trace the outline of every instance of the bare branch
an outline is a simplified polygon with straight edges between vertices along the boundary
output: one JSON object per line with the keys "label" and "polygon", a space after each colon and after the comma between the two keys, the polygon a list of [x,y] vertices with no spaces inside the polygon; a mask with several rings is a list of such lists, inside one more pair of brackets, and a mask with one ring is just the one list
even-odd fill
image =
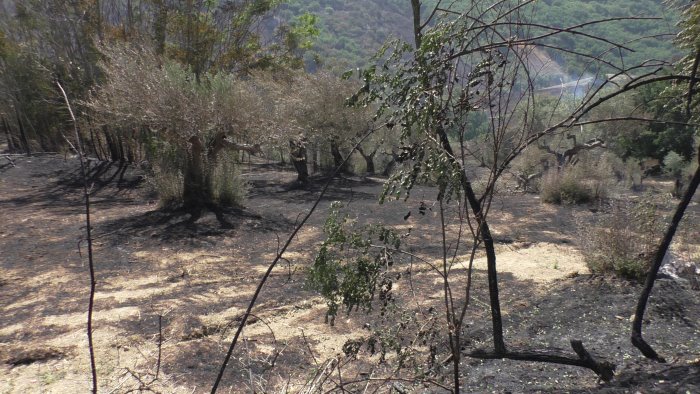
{"label": "bare branch", "polygon": [[78,128],[76,119],[65,91],[59,81],[55,81],[65,101],[70,117],[73,122],[76,142],[78,149],[64,136],[64,139],[77,151],[80,164],[83,183],[83,193],[85,200],[86,230],[86,235],[88,247],[88,260],[90,280],[90,289],[87,322],[87,327],[88,345],[92,378],[92,393],[97,394],[97,377],[92,332],[92,319],[96,286],[91,231],[90,208],[90,197],[87,172],[82,142]]}
{"label": "bare branch", "polygon": [[689,82],[687,99],[686,110],[687,116],[690,117],[692,100],[694,93],[694,86],[697,81],[696,75],[697,77],[698,68],[700,64],[700,49],[698,49],[692,67],[690,77],[691,75],[691,79]]}
{"label": "bare branch", "polygon": [[588,368],[594,371],[599,377],[605,381],[610,381],[613,377],[616,366],[608,361],[599,361],[591,355],[583,346],[580,340],[571,340],[571,345],[579,358],[575,358],[567,355],[559,349],[548,349],[545,351],[536,351],[530,350],[516,351],[510,350],[504,354],[495,353],[479,350],[470,353],[471,357],[482,359],[505,359],[543,362],[578,366]]}
{"label": "bare branch", "polygon": [[621,121],[636,121],[660,124],[674,125],[694,127],[700,126],[699,124],[685,122],[669,121],[661,119],[653,118],[648,118],[629,116],[622,116],[620,117],[612,117],[592,120],[586,121],[582,121],[576,122],[571,124],[571,126],[578,126],[591,124],[604,123],[614,122]]}

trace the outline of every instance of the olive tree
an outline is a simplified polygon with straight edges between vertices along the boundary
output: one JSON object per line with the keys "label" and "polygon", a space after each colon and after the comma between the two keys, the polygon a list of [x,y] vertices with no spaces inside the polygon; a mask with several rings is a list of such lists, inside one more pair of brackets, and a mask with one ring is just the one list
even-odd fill
{"label": "olive tree", "polygon": [[[295,119],[307,132],[311,144],[315,145],[316,154],[320,155],[320,161],[323,163],[327,157],[331,158],[328,168],[335,169],[343,162],[343,151],[347,151],[362,134],[372,127],[372,114],[368,108],[355,108],[347,105],[346,100],[357,87],[352,83],[326,73],[318,73],[311,75],[299,75],[295,82],[295,90],[297,97],[297,104],[295,112]],[[373,149],[369,148],[370,144],[378,141],[368,141],[362,152],[367,151],[367,159],[374,155]],[[374,164],[372,160],[368,167],[372,168]],[[348,168],[341,168],[343,172]]]}
{"label": "olive tree", "polygon": [[260,103],[255,94],[251,94],[247,83],[233,75],[224,73],[213,74],[203,73],[198,83],[190,69],[175,62],[167,61],[160,67],[155,55],[148,50],[123,46],[103,50],[107,59],[101,64],[106,76],[106,81],[87,103],[101,123],[114,127],[140,129],[145,128],[160,141],[175,149],[176,167],[181,171],[182,193],[181,199],[182,207],[193,212],[196,216],[202,207],[214,208],[218,205],[217,192],[213,187],[213,172],[226,149],[256,151],[258,147],[237,141],[254,141],[261,118]]}
{"label": "olive tree", "polygon": [[[252,74],[257,93],[261,97],[267,112],[280,121],[269,123],[266,139],[269,143],[280,147],[289,145],[290,158],[299,176],[299,181],[305,184],[308,180],[308,165],[309,160],[316,171],[319,167],[334,170],[344,161],[344,156],[367,131],[374,128],[373,112],[371,108],[357,108],[347,105],[346,100],[357,88],[357,84],[326,73],[308,74],[288,71],[286,72],[256,72]],[[371,173],[375,172],[375,161],[377,154],[387,143],[387,130],[384,129],[367,138],[358,147],[357,151],[365,161],[367,172]],[[341,166],[341,171],[348,171],[348,162]]]}

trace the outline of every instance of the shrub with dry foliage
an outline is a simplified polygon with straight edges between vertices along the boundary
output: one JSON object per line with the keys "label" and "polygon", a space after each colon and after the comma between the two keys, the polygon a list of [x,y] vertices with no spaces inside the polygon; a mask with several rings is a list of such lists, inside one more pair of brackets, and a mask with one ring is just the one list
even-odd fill
{"label": "shrub with dry foliage", "polygon": [[574,168],[568,168],[560,171],[554,170],[547,173],[541,182],[540,189],[542,200],[547,203],[560,204],[582,204],[592,201],[594,196],[593,191],[587,183],[583,180],[582,176],[578,170]]}
{"label": "shrub with dry foliage", "polygon": [[656,205],[649,196],[645,196],[638,202],[620,201],[615,202],[610,212],[603,215],[592,225],[588,224],[581,224],[579,232],[579,245],[589,268],[595,273],[611,273],[629,279],[641,280],[645,277],[650,265],[651,260],[660,240],[660,234],[663,234],[664,224]]}

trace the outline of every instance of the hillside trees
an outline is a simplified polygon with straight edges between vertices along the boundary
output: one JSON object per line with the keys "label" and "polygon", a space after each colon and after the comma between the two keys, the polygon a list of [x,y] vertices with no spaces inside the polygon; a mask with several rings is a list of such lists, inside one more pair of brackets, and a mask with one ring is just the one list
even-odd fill
{"label": "hillside trees", "polygon": [[10,138],[16,138],[24,150],[41,150],[55,151],[64,144],[60,132],[66,127],[66,118],[53,79],[62,80],[70,98],[82,97],[99,78],[99,71],[95,65],[98,55],[90,37],[96,33],[93,2],[85,1],[68,2],[64,0],[10,2],[14,11],[0,15],[0,27],[2,34],[3,49],[0,53],[0,63],[2,70],[0,74],[0,113],[12,130]]}
{"label": "hillside trees", "polygon": [[[559,0],[541,2],[531,16],[534,22],[561,28],[575,25],[581,22],[623,17],[615,23],[597,23],[586,27],[583,31],[597,37],[613,38],[623,46],[612,49],[605,42],[580,36],[562,35],[552,37],[548,43],[567,51],[550,51],[558,62],[563,65],[568,74],[576,77],[595,73],[589,67],[585,56],[578,56],[577,53],[602,55],[611,50],[615,52],[626,65],[636,65],[651,59],[669,61],[678,54],[672,44],[672,39],[676,32],[672,24],[677,16],[675,10],[666,8],[662,1],[640,1],[634,2],[593,0],[584,2]],[[636,20],[623,18],[632,16],[666,18],[667,24],[652,20]]]}
{"label": "hillside trees", "polygon": [[[394,0],[358,0],[351,2],[331,0],[303,1],[291,0],[281,6],[277,14],[284,20],[289,20],[307,11],[320,17],[321,33],[311,52],[319,55],[328,69],[342,71],[349,67],[365,67],[370,56],[388,39],[399,38],[410,41],[412,34],[412,20],[411,9],[405,2]],[[527,9],[532,22],[562,28],[588,21],[624,16],[648,16],[663,17],[668,23],[660,23],[650,20],[619,20],[615,23],[592,24],[582,30],[599,37],[614,37],[628,49],[616,50],[618,56],[623,56],[626,64],[637,64],[650,58],[669,59],[676,54],[671,41],[676,32],[672,25],[678,14],[665,8],[663,2],[652,0],[635,1],[627,0],[606,1],[598,0],[584,2],[572,0],[540,1]],[[549,44],[566,49],[567,52],[552,50],[550,54],[561,65],[561,74],[554,76],[554,83],[559,82],[559,77],[576,79],[583,74],[592,73],[586,67],[585,56],[578,57],[576,53],[602,54],[610,48],[606,44],[581,36],[563,35],[552,38]],[[462,12],[470,6],[468,2],[451,2],[451,12]],[[432,10],[439,1],[429,0],[422,3],[423,8]],[[439,4],[444,8],[449,4],[443,1]]]}
{"label": "hillside trees", "polygon": [[[373,128],[371,108],[354,108],[346,105],[346,100],[356,88],[355,84],[326,73],[318,73],[313,75],[302,75],[295,81],[298,98],[296,112],[296,120],[306,131],[312,150],[314,164],[319,161],[321,166],[332,169],[338,168],[342,163],[349,147],[354,145],[368,130]],[[374,158],[381,145],[380,140],[370,139],[362,143],[359,149],[368,169],[373,171],[374,165]],[[340,171],[348,171],[347,164]]]}

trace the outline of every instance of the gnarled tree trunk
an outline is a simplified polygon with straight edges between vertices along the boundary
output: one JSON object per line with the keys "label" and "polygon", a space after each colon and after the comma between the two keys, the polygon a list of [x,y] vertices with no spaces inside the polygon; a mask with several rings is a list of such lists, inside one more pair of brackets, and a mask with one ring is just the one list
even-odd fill
{"label": "gnarled tree trunk", "polygon": [[290,157],[292,164],[293,164],[298,176],[298,181],[303,184],[308,183],[308,177],[309,177],[307,164],[306,145],[306,139],[302,137],[298,139],[289,139],[290,153]]}
{"label": "gnarled tree trunk", "polygon": [[205,145],[202,135],[193,135],[188,141],[190,145],[187,155],[184,172],[183,187],[183,209],[192,214],[191,223],[198,219],[205,208],[214,213],[221,224],[226,227],[232,226],[224,217],[222,208],[214,197],[213,182],[212,175],[220,154],[223,149],[242,150],[255,155],[261,151],[259,145],[246,145],[233,142],[228,139],[225,132],[219,132]]}
{"label": "gnarled tree trunk", "polygon": [[343,157],[340,151],[340,147],[337,138],[332,138],[330,141],[330,148],[334,163],[334,168],[340,168],[339,173],[346,172],[346,166],[344,163]]}
{"label": "gnarled tree trunk", "polygon": [[594,138],[582,144],[577,143],[576,139],[576,135],[570,135],[566,137],[573,140],[573,147],[562,152],[557,152],[550,147],[545,145],[541,146],[540,147],[556,157],[558,171],[569,165],[574,165],[578,160],[578,154],[583,151],[590,150],[597,148],[605,148],[607,147],[604,141],[598,138]]}
{"label": "gnarled tree trunk", "polygon": [[202,208],[212,204],[212,196],[210,184],[205,166],[205,152],[203,143],[200,136],[192,136],[189,140],[190,148],[187,154],[186,162],[184,171],[183,198],[183,208],[189,211],[196,217]]}
{"label": "gnarled tree trunk", "polygon": [[375,149],[371,152],[367,153],[360,147],[359,146],[357,150],[364,159],[366,163],[366,173],[369,174],[375,174],[375,167],[374,158],[376,154],[377,150],[376,146]]}
{"label": "gnarled tree trunk", "polygon": [[391,156],[391,159],[387,164],[384,169],[382,173],[382,175],[387,176],[389,176],[396,166],[396,164],[400,161],[400,157],[398,153],[397,153],[392,150],[392,151],[384,154]]}

